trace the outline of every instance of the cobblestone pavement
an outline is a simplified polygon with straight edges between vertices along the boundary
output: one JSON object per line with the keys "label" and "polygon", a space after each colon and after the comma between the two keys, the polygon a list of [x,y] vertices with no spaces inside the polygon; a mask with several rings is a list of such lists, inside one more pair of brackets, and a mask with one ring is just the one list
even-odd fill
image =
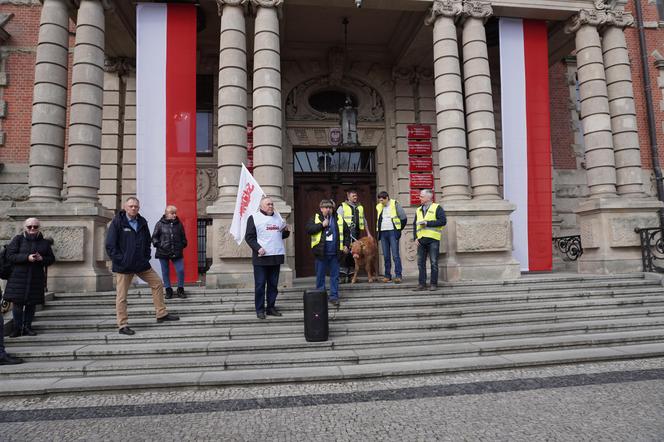
{"label": "cobblestone pavement", "polygon": [[89,394],[1,399],[0,404],[0,441],[101,440],[119,441],[224,440],[326,441],[331,440],[453,440],[520,441],[547,440],[664,441],[664,358],[596,364],[583,364],[514,370],[502,370],[421,377],[391,378],[358,382],[291,384],[211,389]]}

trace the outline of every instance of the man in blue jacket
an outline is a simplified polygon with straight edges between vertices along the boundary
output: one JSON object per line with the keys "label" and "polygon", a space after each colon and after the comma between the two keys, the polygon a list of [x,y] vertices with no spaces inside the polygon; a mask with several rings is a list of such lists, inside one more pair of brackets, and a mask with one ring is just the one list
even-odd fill
{"label": "man in blue jacket", "polygon": [[126,200],[124,207],[114,218],[109,226],[106,238],[106,251],[112,262],[112,270],[116,276],[116,310],[117,322],[120,334],[131,335],[136,333],[128,326],[127,303],[128,290],[134,276],[138,276],[148,284],[152,291],[152,298],[156,313],[157,322],[172,321],[179,320],[179,317],[168,313],[165,305],[163,285],[160,277],[152,268],[149,261],[151,257],[151,237],[146,220],[139,213],[140,204],[137,198],[131,197]]}

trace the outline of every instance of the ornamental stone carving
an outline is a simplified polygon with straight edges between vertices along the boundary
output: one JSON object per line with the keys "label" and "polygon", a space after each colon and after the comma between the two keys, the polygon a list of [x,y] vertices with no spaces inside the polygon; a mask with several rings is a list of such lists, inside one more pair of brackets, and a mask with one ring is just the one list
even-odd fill
{"label": "ornamental stone carving", "polygon": [[502,218],[495,218],[494,223],[490,218],[479,221],[471,220],[458,220],[456,223],[456,234],[457,252],[477,252],[500,251],[507,251],[511,250],[510,232],[510,221]]}
{"label": "ornamental stone carving", "polygon": [[586,25],[598,27],[606,23],[607,19],[607,13],[600,10],[581,9],[578,14],[572,17],[565,27],[565,32],[569,34],[577,32],[582,26]]}
{"label": "ornamental stone carving", "polygon": [[336,85],[329,76],[321,76],[301,83],[292,89],[287,98],[285,104],[286,118],[290,120],[312,120],[316,121],[332,120],[336,122],[339,120],[339,114],[319,111],[311,107],[309,103],[309,97],[316,92],[330,89],[330,85],[358,98],[358,121],[383,121],[385,117],[385,110],[383,100],[377,91],[363,82],[344,75]]}
{"label": "ornamental stone carving", "polygon": [[230,226],[221,225],[218,230],[216,235],[218,256],[221,258],[233,257],[234,258],[251,258],[252,256],[251,249],[245,244],[238,245],[229,231]]}
{"label": "ornamental stone carving", "polygon": [[461,15],[463,11],[463,4],[461,0],[434,0],[432,7],[428,10],[428,15],[425,19],[425,25],[432,25],[438,16],[441,16],[455,18]]}
{"label": "ornamental stone carving", "polygon": [[2,222],[0,225],[0,243],[3,244],[9,242],[13,237],[21,232],[21,227],[17,223],[13,222]]}
{"label": "ornamental stone carving", "polygon": [[86,228],[82,226],[69,227],[63,226],[48,226],[43,229],[44,237],[51,237],[54,241],[52,247],[57,262],[77,262],[84,261],[84,241]]}
{"label": "ornamental stone carving", "polygon": [[611,247],[640,247],[640,237],[634,230],[635,227],[649,227],[658,225],[658,221],[657,217],[654,213],[652,216],[632,216],[628,218],[622,217],[616,217],[609,220],[610,229]]}
{"label": "ornamental stone carving", "polygon": [[488,2],[473,0],[464,2],[463,9],[463,15],[467,17],[474,18],[482,19],[486,21],[489,17],[493,15],[493,10],[491,4]]}
{"label": "ornamental stone carving", "polygon": [[414,82],[416,78],[416,72],[414,68],[402,67],[395,67],[392,71],[392,79],[395,81],[401,81]]}
{"label": "ornamental stone carving", "polygon": [[248,3],[248,0],[216,0],[217,5],[218,9],[218,15],[221,16],[223,11],[223,7],[227,5],[230,6],[243,6]]}
{"label": "ornamental stone carving", "polygon": [[135,69],[136,63],[135,59],[126,57],[106,57],[104,63],[104,68],[105,72],[112,73],[116,73],[120,76],[125,75]]}
{"label": "ornamental stone carving", "polygon": [[633,26],[634,22],[634,18],[632,14],[621,10],[610,10],[606,12],[606,26],[613,26],[624,29],[624,28]]}
{"label": "ornamental stone carving", "polygon": [[218,171],[217,167],[210,167],[206,168],[199,168],[197,171],[197,199],[199,204],[206,201],[215,201],[218,196],[218,187],[217,183]]}

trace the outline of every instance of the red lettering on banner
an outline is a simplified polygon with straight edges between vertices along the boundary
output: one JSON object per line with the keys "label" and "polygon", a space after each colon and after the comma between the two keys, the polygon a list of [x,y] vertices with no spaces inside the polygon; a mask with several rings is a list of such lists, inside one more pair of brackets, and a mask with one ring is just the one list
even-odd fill
{"label": "red lettering on banner", "polygon": [[240,216],[243,217],[251,200],[251,195],[255,187],[252,183],[247,183],[242,193],[240,211]]}

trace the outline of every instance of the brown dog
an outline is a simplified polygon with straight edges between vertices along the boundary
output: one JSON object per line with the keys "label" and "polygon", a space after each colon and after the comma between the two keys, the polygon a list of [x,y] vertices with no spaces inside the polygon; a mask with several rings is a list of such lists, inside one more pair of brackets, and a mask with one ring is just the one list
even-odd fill
{"label": "brown dog", "polygon": [[373,282],[376,275],[375,268],[375,262],[377,254],[377,247],[376,240],[371,237],[364,237],[351,244],[351,251],[355,264],[355,268],[353,277],[351,283],[356,283],[359,270],[363,265],[368,275],[368,282]]}

